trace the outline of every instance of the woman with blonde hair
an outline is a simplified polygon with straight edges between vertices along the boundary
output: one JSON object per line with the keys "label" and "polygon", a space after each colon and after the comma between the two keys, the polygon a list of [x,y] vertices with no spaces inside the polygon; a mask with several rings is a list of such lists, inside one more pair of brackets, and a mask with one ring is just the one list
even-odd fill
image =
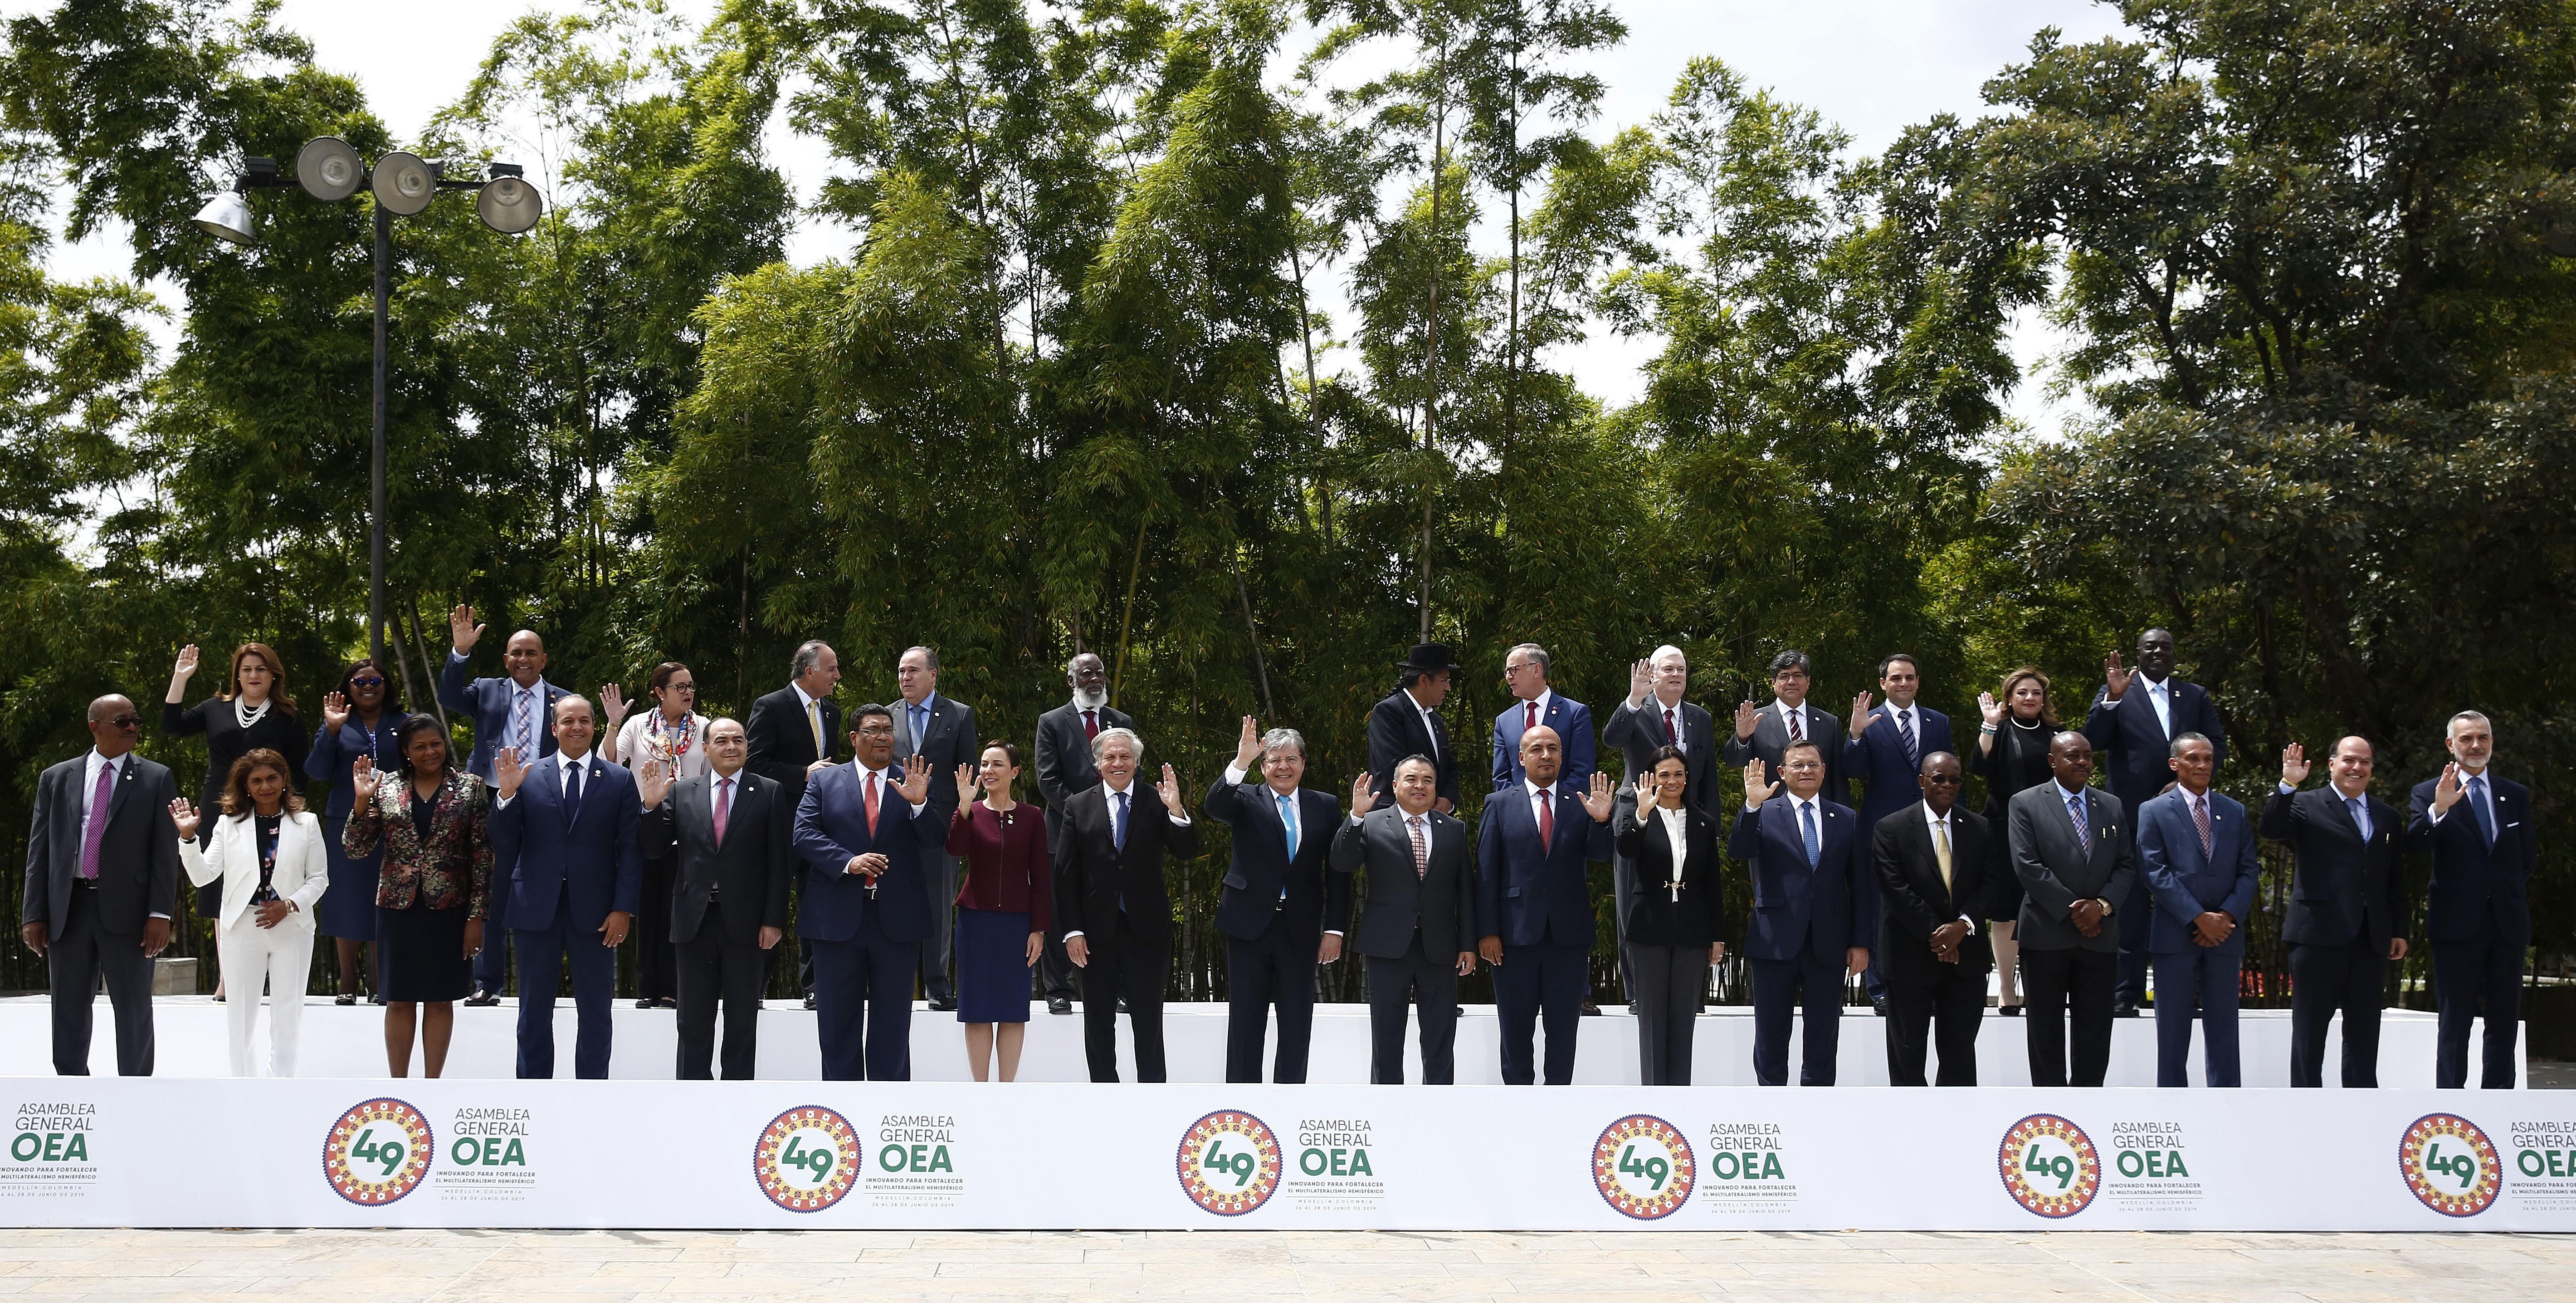
{"label": "woman with blonde hair", "polygon": [[1993,910],[1989,928],[1999,986],[1999,1014],[2019,1017],[2022,1001],[2018,987],[2016,921],[2023,897],[2003,831],[2009,827],[2009,801],[2019,792],[2052,780],[2048,759],[2050,741],[2060,728],[2050,701],[2051,680],[2036,667],[2024,665],[2005,675],[1997,693],[1981,694],[1978,704],[1982,720],[1978,741],[1968,757],[1969,768],[1987,781],[1988,797],[1984,814],[1992,831],[1988,841],[1993,850]]}
{"label": "woman with blonde hair", "polygon": [[[220,796],[220,814],[201,812],[182,797],[171,802],[170,812],[180,840],[180,859],[192,883],[216,889],[220,908],[212,915],[222,971],[245,978],[226,1008],[231,1069],[236,1077],[258,1076],[252,1045],[264,981],[269,997],[271,1032],[270,1076],[295,1075],[301,1016],[315,935],[312,908],[328,888],[328,858],[318,818],[305,810],[286,757],[272,748],[253,748],[233,763]],[[202,850],[197,839],[201,824],[210,824]]]}

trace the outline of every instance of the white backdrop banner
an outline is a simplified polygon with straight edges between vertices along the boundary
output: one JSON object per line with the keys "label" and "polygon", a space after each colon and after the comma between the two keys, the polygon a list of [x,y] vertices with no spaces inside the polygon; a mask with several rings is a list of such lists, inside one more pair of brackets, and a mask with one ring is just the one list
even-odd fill
{"label": "white backdrop banner", "polygon": [[2543,1092],[1448,1087],[109,1079],[0,1078],[12,1129],[0,1167],[0,1225],[192,1227],[1391,1229],[1873,1229],[2576,1230],[2576,1094]]}

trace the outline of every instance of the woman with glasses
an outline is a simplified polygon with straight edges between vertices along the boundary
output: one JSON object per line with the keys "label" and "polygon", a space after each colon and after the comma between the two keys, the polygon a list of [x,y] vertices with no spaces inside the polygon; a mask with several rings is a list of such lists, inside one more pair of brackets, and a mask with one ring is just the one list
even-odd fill
{"label": "woman with glasses", "polygon": [[321,935],[335,939],[338,1005],[353,1005],[363,989],[372,1004],[383,1004],[380,948],[366,957],[374,962],[361,969],[362,948],[375,943],[375,915],[379,854],[351,858],[342,847],[346,823],[354,804],[352,769],[357,758],[369,757],[377,769],[391,769],[401,764],[395,736],[404,714],[396,691],[374,659],[366,658],[350,664],[336,690],[324,697],[321,722],[304,763],[305,777],[331,785],[322,824],[331,886],[316,906],[313,919]]}
{"label": "woman with glasses", "polygon": [[[225,972],[245,977],[245,987],[233,993],[227,1013],[231,1069],[236,1077],[258,1076],[253,1046],[264,978],[271,1020],[270,1076],[295,1076],[301,1016],[315,933],[312,909],[329,887],[320,823],[307,811],[285,756],[259,747],[242,756],[229,771],[219,809],[201,811],[179,798],[169,804],[183,865],[192,882],[217,889],[221,904],[216,914],[218,954]],[[196,837],[205,823],[208,843],[201,853]]]}
{"label": "woman with glasses", "polygon": [[425,1077],[440,1077],[452,1035],[454,1003],[472,991],[471,958],[481,949],[494,857],[488,831],[489,795],[477,778],[456,768],[446,730],[436,718],[413,714],[397,725],[395,744],[401,759],[393,771],[381,771],[365,756],[352,763],[353,808],[343,835],[345,853],[359,859],[383,853],[378,882],[376,927],[387,1009],[385,1035],[390,1077],[406,1077],[417,1021]]}
{"label": "woman with glasses", "polygon": [[[618,685],[603,687],[601,705],[606,717],[602,759],[635,768],[656,760],[666,763],[675,784],[704,776],[710,767],[705,751],[707,718],[695,712],[696,693],[693,673],[681,663],[665,662],[656,667],[647,685],[653,708],[626,719],[631,706]],[[677,973],[670,918],[677,861],[675,847],[671,854],[643,859],[644,890],[634,932],[638,942],[638,1009],[676,1009]]]}

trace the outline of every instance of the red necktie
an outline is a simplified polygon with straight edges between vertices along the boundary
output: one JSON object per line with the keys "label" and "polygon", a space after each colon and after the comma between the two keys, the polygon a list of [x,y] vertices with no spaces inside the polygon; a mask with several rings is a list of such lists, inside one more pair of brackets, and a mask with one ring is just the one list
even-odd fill
{"label": "red necktie", "polygon": [[730,788],[734,780],[728,776],[717,779],[716,799],[713,816],[713,827],[715,843],[720,848],[725,838],[730,808]]}
{"label": "red necktie", "polygon": [[1543,850],[1552,851],[1553,822],[1553,791],[1541,793],[1539,805],[1539,826]]}
{"label": "red necktie", "polygon": [[1538,726],[1538,708],[1535,700],[1525,703],[1525,719],[1524,728],[1525,732]]}
{"label": "red necktie", "polygon": [[1674,711],[1668,707],[1663,712],[1664,730],[1667,744],[1676,742]]}
{"label": "red necktie", "polygon": [[875,835],[877,828],[880,802],[877,784],[877,775],[871,771],[867,776],[864,798],[864,804],[867,824],[871,837]]}
{"label": "red necktie", "polygon": [[1098,733],[1098,724],[1096,712],[1092,710],[1086,710],[1082,712],[1085,726],[1087,739],[1095,741]]}
{"label": "red necktie", "polygon": [[1803,740],[1802,731],[1802,724],[1803,708],[1789,712],[1787,716],[1789,741],[1794,744]]}

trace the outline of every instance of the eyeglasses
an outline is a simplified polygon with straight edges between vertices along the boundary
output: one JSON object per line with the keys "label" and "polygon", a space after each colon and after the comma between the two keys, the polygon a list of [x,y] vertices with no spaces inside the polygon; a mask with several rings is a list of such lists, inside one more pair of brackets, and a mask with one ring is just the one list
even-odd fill
{"label": "eyeglasses", "polygon": [[857,728],[856,732],[864,736],[892,736],[894,731],[891,725],[874,725]]}
{"label": "eyeglasses", "polygon": [[135,729],[139,727],[141,717],[131,714],[110,718],[102,722],[110,727],[120,729]]}
{"label": "eyeglasses", "polygon": [[358,677],[349,680],[350,687],[381,687],[386,683],[382,677]]}

